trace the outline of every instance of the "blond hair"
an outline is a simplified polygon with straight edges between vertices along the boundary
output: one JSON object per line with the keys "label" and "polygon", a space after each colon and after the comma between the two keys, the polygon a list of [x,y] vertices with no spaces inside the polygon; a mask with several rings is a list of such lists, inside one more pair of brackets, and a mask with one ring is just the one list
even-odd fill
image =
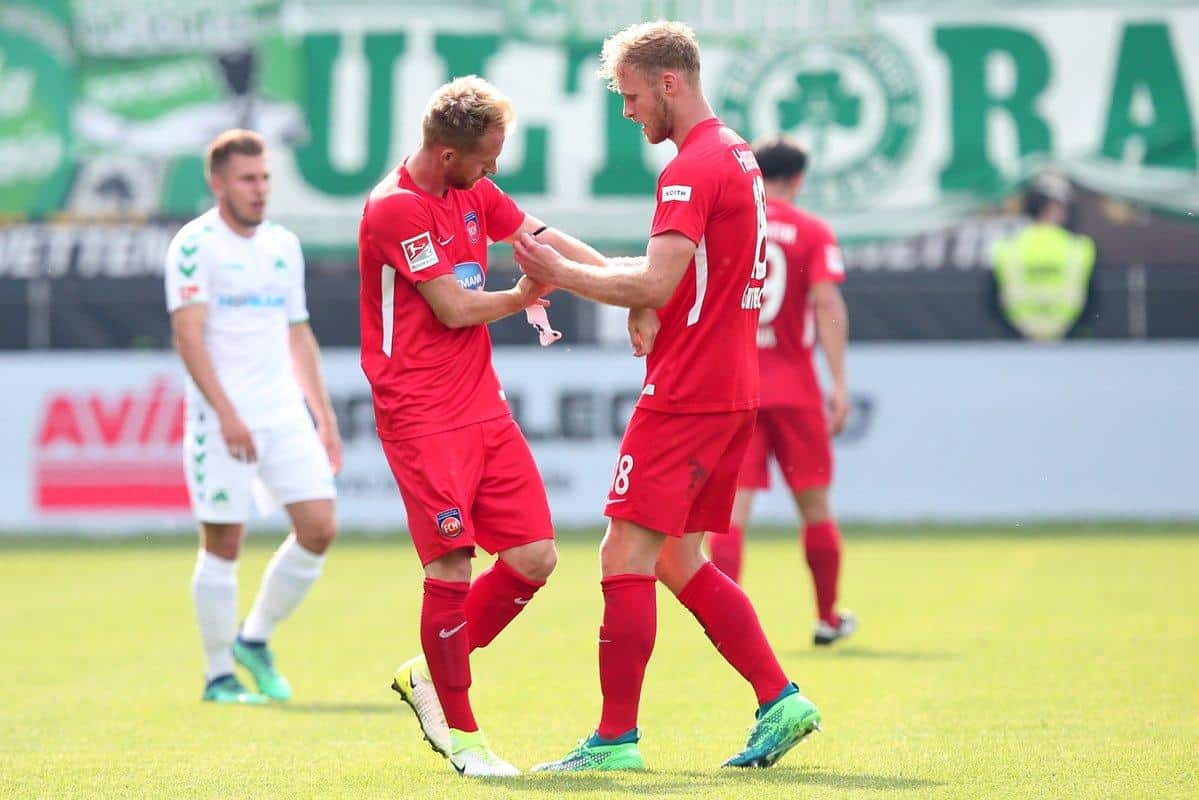
{"label": "blond hair", "polygon": [[657,21],[634,24],[611,36],[604,42],[601,54],[601,65],[598,71],[600,77],[606,79],[611,90],[619,92],[618,71],[624,67],[633,67],[644,73],[655,75],[664,71],[675,71],[686,74],[691,80],[697,79],[700,71],[699,47],[693,30],[684,22],[659,20]]}
{"label": "blond hair", "polygon": [[484,134],[495,127],[506,128],[515,118],[514,108],[510,100],[498,89],[486,80],[475,75],[468,75],[444,84],[433,94],[425,111],[422,123],[423,140],[426,145],[438,144],[466,151],[474,150]]}
{"label": "blond hair", "polygon": [[211,179],[212,175],[223,167],[234,154],[253,156],[262,155],[265,151],[265,141],[259,133],[243,129],[229,129],[218,135],[209,145],[206,150],[204,164],[204,172],[206,179]]}

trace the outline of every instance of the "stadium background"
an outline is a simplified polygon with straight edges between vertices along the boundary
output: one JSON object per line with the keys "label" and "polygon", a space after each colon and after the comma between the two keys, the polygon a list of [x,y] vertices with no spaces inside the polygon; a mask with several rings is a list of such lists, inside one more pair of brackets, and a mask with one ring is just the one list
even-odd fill
{"label": "stadium background", "polygon": [[[1195,464],[1199,386],[1199,10],[1191,3],[766,0],[549,0],[406,2],[114,0],[0,0],[0,518],[0,627],[7,680],[0,682],[0,797],[181,797],[791,798],[856,797],[1199,797],[1194,659],[1199,649],[1199,500]],[[530,211],[617,254],[644,247],[655,173],[674,148],[645,146],[593,73],[601,38],[628,23],[660,16],[686,18],[702,38],[705,86],[719,113],[750,137],[785,128],[811,144],[815,165],[801,203],[830,220],[845,245],[853,418],[838,442],[834,504],[847,542],[843,597],[864,622],[857,637],[827,650],[810,647],[810,602],[790,499],[777,491],[760,500],[748,545],[745,585],[785,666],[825,712],[825,732],[774,769],[749,773],[715,769],[743,740],[752,700],[685,611],[660,590],[658,638],[642,709],[649,772],[465,784],[419,742],[410,714],[387,689],[393,667],[417,649],[420,573],[404,536],[401,506],[374,435],[368,391],[357,363],[357,284],[353,243],[363,192],[415,145],[423,99],[449,75],[478,71],[499,83],[519,106],[498,181]],[[347,449],[338,509],[344,531],[311,598],[271,641],[297,693],[292,703],[254,710],[200,704],[200,662],[187,584],[195,554],[179,456],[182,369],[170,351],[161,277],[163,249],[179,225],[208,206],[199,155],[212,135],[235,124],[260,128],[273,150],[272,216],[297,231],[306,249],[309,305]],[[551,312],[567,340],[544,351],[520,318],[493,325],[500,374],[540,462],[563,537],[554,580],[501,640],[472,657],[473,699],[497,751],[522,767],[556,757],[594,722],[598,512],[643,365],[628,356],[623,316],[558,295]],[[1097,241],[1093,303],[1068,342],[1041,346],[1017,340],[996,309],[986,257],[993,242],[1021,226],[1020,191],[1050,169],[1073,183],[1072,227]],[[244,609],[285,524],[278,512],[253,525],[240,566]],[[493,287],[516,277],[507,247],[493,250]]]}
{"label": "stadium background", "polygon": [[[1,423],[8,452],[0,485],[0,529],[92,531],[190,528],[178,457],[181,369],[171,355],[161,284],[162,253],[175,229],[209,205],[199,155],[215,132],[237,125],[260,129],[273,149],[272,217],[299,233],[308,259],[308,297],[348,448],[339,509],[346,525],[393,531],[404,524],[392,482],[374,440],[366,385],[357,367],[356,225],[364,192],[417,143],[419,115],[428,92],[452,75],[480,72],[513,96],[520,116],[502,160],[498,182],[529,211],[616,254],[643,248],[655,174],[672,149],[645,145],[593,72],[604,33],[638,18],[677,14],[695,25],[705,48],[704,82],[719,114],[749,137],[785,129],[811,144],[814,163],[800,203],[828,219],[845,245],[855,418],[838,443],[837,505],[847,520],[1005,520],[1199,517],[1193,474],[1199,321],[1198,49],[1199,11],[1185,4],[1025,4],[871,3],[478,2],[355,4],[328,2],[95,2],[5,2],[0,20],[0,364],[14,393]],[[494,325],[500,371],[542,464],[560,522],[592,523],[643,367],[626,356],[623,314],[558,296],[553,311],[566,342],[542,352],[519,317]],[[1018,214],[1021,188],[1050,168],[1073,183],[1072,228],[1096,239],[1098,255],[1093,303],[1067,344],[1045,347],[1020,342],[1001,319],[991,288],[988,254],[994,242],[1027,222]],[[514,276],[510,250],[496,247],[491,283],[499,287]],[[789,499],[777,491],[760,508],[764,520],[790,520]]]}

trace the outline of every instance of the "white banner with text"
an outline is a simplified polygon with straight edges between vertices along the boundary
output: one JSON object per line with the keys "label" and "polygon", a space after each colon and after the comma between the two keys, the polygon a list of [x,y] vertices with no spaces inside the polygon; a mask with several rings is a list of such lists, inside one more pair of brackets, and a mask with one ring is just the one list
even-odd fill
{"label": "white banner with text", "polygon": [[[1005,344],[857,345],[849,355],[853,413],[849,428],[836,440],[835,510],[844,521],[1037,521],[1051,519],[1199,519],[1199,416],[1199,344],[1077,344],[1047,347]],[[0,430],[6,457],[0,464],[0,532],[122,533],[188,530],[192,527],[180,451],[183,428],[182,367],[170,353],[83,352],[0,354],[0,371],[9,392]],[[625,425],[640,390],[643,365],[619,350],[554,347],[497,351],[496,363],[508,397],[540,464],[557,524],[597,527]],[[344,529],[403,530],[404,508],[374,433],[369,391],[353,350],[329,350],[323,363],[345,442],[345,466],[338,478],[338,514]],[[754,508],[757,522],[788,523],[795,519],[792,500],[777,480]],[[281,528],[286,522],[278,512],[252,525]]]}

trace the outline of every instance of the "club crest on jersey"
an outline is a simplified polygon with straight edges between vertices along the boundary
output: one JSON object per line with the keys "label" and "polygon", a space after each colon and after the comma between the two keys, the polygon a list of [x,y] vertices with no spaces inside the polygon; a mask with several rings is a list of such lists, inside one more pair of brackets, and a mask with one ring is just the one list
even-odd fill
{"label": "club crest on jersey", "polygon": [[464,526],[460,509],[456,507],[437,513],[436,519],[439,530],[442,536],[452,539],[458,537],[464,531]]}
{"label": "club crest on jersey", "polygon": [[468,236],[471,244],[477,244],[480,237],[480,232],[477,213],[473,210],[466,213],[463,218]]}
{"label": "club crest on jersey", "polygon": [[410,270],[414,273],[425,269],[438,263],[438,257],[432,241],[430,232],[426,232],[401,242],[402,248]]}

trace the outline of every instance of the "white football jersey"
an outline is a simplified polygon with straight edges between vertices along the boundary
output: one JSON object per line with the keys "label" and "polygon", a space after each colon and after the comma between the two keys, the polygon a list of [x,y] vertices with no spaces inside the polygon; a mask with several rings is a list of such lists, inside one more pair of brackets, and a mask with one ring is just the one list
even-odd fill
{"label": "white football jersey", "polygon": [[[303,257],[298,238],[291,231],[265,220],[248,239],[230,229],[215,208],[186,224],[171,242],[164,265],[167,308],[171,312],[190,304],[207,304],[205,342],[221,384],[245,424],[251,428],[265,428],[301,417],[308,420],[301,389],[293,374],[289,340],[289,325],[307,321]],[[189,375],[187,381],[188,420],[216,425],[216,417]]]}

